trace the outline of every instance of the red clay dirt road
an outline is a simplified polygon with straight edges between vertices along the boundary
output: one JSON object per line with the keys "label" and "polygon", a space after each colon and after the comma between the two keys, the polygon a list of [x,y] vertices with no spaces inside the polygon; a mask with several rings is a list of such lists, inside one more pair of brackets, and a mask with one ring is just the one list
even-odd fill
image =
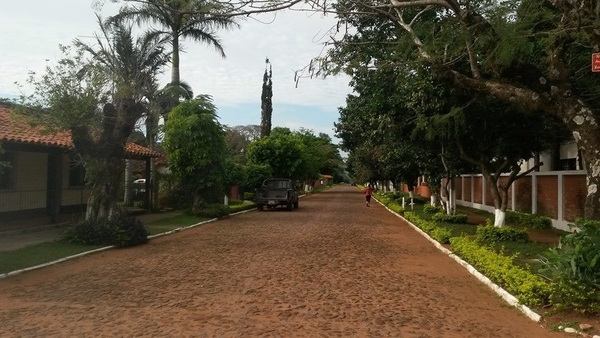
{"label": "red clay dirt road", "polygon": [[406,224],[375,202],[367,209],[362,193],[356,187],[338,186],[328,191],[301,199],[299,210],[254,211],[221,220],[175,234],[154,239],[148,245],[127,249],[114,249],[9,278],[0,281],[0,337],[98,337],[102,336],[201,337],[265,336],[275,337],[556,337],[564,334],[553,333],[528,319],[512,308]]}

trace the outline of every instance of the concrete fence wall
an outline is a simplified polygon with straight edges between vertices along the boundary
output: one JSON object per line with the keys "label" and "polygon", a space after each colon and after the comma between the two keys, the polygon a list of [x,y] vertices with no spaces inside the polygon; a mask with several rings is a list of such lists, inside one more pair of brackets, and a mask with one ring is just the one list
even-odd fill
{"label": "concrete fence wall", "polygon": [[[577,218],[583,216],[587,192],[585,171],[558,171],[534,172],[514,182],[508,190],[508,210],[543,215],[552,219],[553,227],[568,230],[568,224],[572,223]],[[462,175],[454,181],[456,204],[492,212],[494,211],[493,200],[490,190],[486,186],[485,179],[480,175]],[[500,180],[508,180],[505,175]]]}

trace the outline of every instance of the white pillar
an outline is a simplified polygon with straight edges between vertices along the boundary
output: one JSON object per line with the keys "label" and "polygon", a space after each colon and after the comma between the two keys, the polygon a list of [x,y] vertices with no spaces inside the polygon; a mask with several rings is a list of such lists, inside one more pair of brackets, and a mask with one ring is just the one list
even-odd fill
{"label": "white pillar", "polygon": [[564,183],[563,178],[563,174],[559,172],[558,174],[558,178],[557,182],[558,186],[557,188],[558,192],[557,200],[558,212],[557,217],[558,221],[564,221],[564,217],[563,208],[564,210],[563,191],[564,187],[563,186]]}
{"label": "white pillar", "polygon": [[486,205],[486,183],[485,176],[484,178],[482,174],[482,205]]}
{"label": "white pillar", "polygon": [[473,206],[474,200],[474,176],[472,175],[470,176],[471,180],[471,198],[470,203],[471,201],[471,207]]}
{"label": "white pillar", "polygon": [[537,214],[537,175],[534,173],[532,173],[532,195],[531,193],[532,199],[532,208],[531,213],[533,214]]}
{"label": "white pillar", "polygon": [[511,207],[512,211],[515,211],[516,209],[516,192],[517,186],[516,181],[511,183]]}

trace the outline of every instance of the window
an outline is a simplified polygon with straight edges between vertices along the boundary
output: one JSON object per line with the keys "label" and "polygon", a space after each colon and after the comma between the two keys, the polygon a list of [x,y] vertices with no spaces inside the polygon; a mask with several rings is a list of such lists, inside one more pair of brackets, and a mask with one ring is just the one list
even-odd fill
{"label": "window", "polygon": [[562,159],[560,160],[560,164],[561,170],[576,170],[577,168],[577,159],[575,158],[571,158],[573,159]]}
{"label": "window", "polygon": [[13,153],[6,152],[0,154],[0,189],[12,189],[14,182],[14,173],[15,157]]}
{"label": "window", "polygon": [[71,156],[69,162],[70,162],[69,167],[69,187],[81,187],[85,186],[85,169],[82,164],[75,156]]}

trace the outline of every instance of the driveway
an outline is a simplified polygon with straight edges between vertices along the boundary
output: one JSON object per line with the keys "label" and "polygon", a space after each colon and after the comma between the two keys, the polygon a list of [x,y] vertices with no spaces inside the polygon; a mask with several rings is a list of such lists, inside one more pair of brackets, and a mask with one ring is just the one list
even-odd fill
{"label": "driveway", "polygon": [[564,335],[550,332],[510,307],[455,262],[442,253],[408,226],[377,203],[365,208],[363,195],[356,187],[338,186],[328,191],[301,199],[299,209],[289,212],[284,210],[252,211],[171,235],[153,239],[149,244],[135,248],[111,250],[8,278],[0,281],[0,336],[79,336],[228,337],[245,336],[296,337],[555,337]]}

